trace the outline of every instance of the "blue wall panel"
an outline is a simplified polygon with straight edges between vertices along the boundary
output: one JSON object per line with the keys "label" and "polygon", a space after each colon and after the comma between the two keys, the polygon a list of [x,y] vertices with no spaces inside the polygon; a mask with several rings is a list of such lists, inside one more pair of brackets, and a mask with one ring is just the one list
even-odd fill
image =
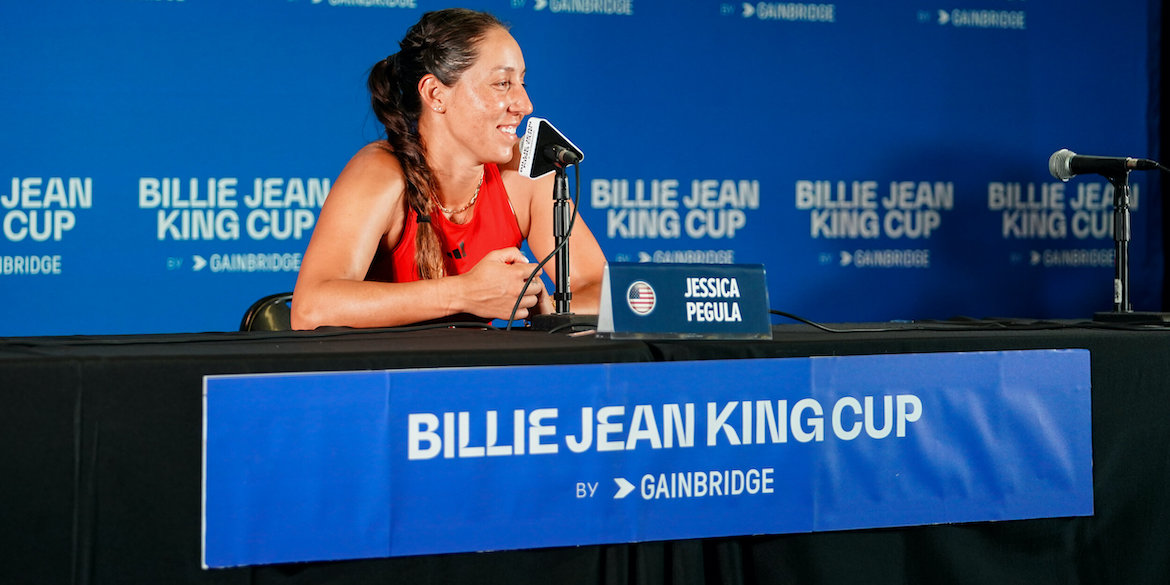
{"label": "blue wall panel", "polygon": [[[764,263],[773,307],[823,321],[974,316],[1082,317],[1112,307],[1111,187],[1101,176],[1078,177],[1060,187],[1045,169],[1049,154],[1060,148],[1100,155],[1154,156],[1156,112],[1158,2],[1127,0],[1107,6],[1085,0],[958,0],[925,8],[912,2],[791,3],[497,0],[463,3],[498,14],[524,47],[535,114],[549,119],[588,154],[582,169],[582,211],[610,260]],[[0,35],[0,316],[0,335],[232,330],[252,299],[291,288],[321,200],[350,155],[382,131],[369,113],[364,83],[369,66],[395,49],[406,28],[427,10],[445,6],[424,0],[96,0],[5,3]],[[1134,308],[1159,309],[1162,284],[1161,210],[1157,177],[1133,175],[1136,194],[1131,264]],[[162,185],[178,186],[177,198],[163,204]]]}

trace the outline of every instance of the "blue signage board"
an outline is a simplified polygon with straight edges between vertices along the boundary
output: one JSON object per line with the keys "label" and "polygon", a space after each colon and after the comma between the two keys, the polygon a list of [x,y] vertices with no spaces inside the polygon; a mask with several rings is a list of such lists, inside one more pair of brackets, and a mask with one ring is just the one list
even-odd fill
{"label": "blue signage board", "polygon": [[610,263],[605,267],[597,331],[614,338],[701,338],[772,339],[765,271],[763,265],[619,263]]}
{"label": "blue signage board", "polygon": [[1089,515],[1093,514],[1089,353],[1083,350],[1025,351],[621,364],[606,364],[225,376],[205,377],[204,566],[211,567],[760,534]]}

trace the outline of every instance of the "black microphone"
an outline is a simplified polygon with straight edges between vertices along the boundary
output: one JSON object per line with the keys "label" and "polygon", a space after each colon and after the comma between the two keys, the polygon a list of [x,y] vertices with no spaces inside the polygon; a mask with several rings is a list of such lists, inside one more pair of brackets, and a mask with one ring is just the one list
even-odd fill
{"label": "black microphone", "polygon": [[1120,178],[1132,170],[1154,170],[1161,167],[1156,161],[1126,157],[1110,157],[1079,155],[1067,149],[1061,149],[1051,156],[1049,162],[1049,170],[1054,177],[1063,181],[1068,181],[1072,176],[1089,173],[1102,175],[1108,178]]}
{"label": "black microphone", "polygon": [[546,147],[544,152],[545,156],[555,163],[564,166],[578,163],[582,159],[576,153],[567,148],[558,144],[553,144]]}

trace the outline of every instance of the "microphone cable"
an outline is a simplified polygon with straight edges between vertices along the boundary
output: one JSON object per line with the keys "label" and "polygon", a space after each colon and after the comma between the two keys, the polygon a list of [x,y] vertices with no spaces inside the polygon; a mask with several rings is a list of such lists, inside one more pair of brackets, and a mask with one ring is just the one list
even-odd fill
{"label": "microphone cable", "polygon": [[881,327],[857,327],[837,328],[828,326],[787,312],[771,309],[770,314],[790,319],[828,333],[840,334],[857,333],[893,333],[910,331],[931,332],[1000,331],[1058,331],[1075,329],[1144,332],[1170,332],[1170,323],[1164,322],[1133,323],[1117,322],[1105,322],[1092,320],[1076,319],[1064,321],[1027,319],[954,317],[946,320],[891,321],[889,326]]}

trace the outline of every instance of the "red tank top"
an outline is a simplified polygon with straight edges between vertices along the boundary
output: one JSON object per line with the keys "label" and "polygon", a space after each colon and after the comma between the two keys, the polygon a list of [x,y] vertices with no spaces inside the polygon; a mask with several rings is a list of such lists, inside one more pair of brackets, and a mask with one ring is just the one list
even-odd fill
{"label": "red tank top", "polygon": [[[521,246],[522,236],[497,165],[485,163],[483,182],[470,220],[463,224],[452,223],[437,209],[431,216],[431,222],[439,235],[447,275],[466,273],[489,252],[497,249]],[[375,257],[365,279],[389,282],[403,282],[419,280],[415,257],[415,240],[418,227],[416,210],[408,207],[404,228],[399,241],[387,255],[382,249]]]}

